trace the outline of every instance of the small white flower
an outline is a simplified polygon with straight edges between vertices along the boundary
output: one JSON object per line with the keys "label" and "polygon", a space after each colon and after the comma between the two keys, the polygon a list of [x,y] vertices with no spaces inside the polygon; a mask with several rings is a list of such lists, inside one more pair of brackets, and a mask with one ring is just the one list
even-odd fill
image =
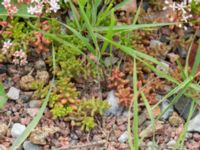
{"label": "small white flower", "polygon": [[39,3],[40,4],[38,4],[34,6],[30,6],[27,10],[27,12],[33,15],[36,14],[41,14],[42,13],[43,5]]}
{"label": "small white flower", "polygon": [[3,43],[3,48],[8,49],[12,46],[11,40],[8,40]]}
{"label": "small white flower", "polygon": [[17,65],[20,64],[18,65],[22,65],[21,66],[26,64],[27,62],[27,56],[25,52],[22,51],[24,50],[19,50],[21,51],[17,51],[12,55],[14,56],[13,63]]}
{"label": "small white flower", "polygon": [[10,1],[11,0],[5,0],[1,3],[5,8],[9,8],[11,6]]}
{"label": "small white flower", "polygon": [[60,9],[60,5],[57,3],[60,1],[56,0],[51,0],[49,1],[50,9],[51,10],[55,13]]}
{"label": "small white flower", "polygon": [[33,7],[34,6],[30,6],[27,11],[29,13],[33,15],[37,12],[37,8],[35,6]]}

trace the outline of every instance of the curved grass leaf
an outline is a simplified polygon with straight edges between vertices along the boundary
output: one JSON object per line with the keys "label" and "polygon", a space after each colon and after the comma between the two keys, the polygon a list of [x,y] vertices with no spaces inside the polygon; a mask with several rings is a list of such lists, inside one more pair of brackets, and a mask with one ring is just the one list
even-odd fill
{"label": "curved grass leaf", "polygon": [[[116,31],[125,31],[134,30],[147,28],[158,27],[171,25],[175,25],[177,23],[158,23],[156,24],[137,24],[127,25],[113,26],[113,30]],[[109,31],[109,27],[108,27],[102,26],[104,27],[94,27],[94,31],[98,32],[102,32]]]}

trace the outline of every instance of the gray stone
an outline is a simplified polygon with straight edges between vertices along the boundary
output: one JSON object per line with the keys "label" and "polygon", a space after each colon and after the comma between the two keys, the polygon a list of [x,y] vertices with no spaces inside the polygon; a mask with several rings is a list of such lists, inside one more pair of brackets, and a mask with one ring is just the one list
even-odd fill
{"label": "gray stone", "polygon": [[0,64],[0,74],[3,74],[7,72],[7,67],[4,65]]}
{"label": "gray stone", "polygon": [[[189,113],[192,102],[192,99],[188,97],[184,96],[181,96],[180,98],[174,106],[175,109],[184,120],[187,120]],[[194,117],[197,113],[197,108],[194,112],[192,117]],[[173,98],[174,97],[170,98],[173,99]]]}
{"label": "gray stone", "polygon": [[175,146],[176,142],[175,140],[170,140],[167,144],[168,149],[169,148],[173,148]]}
{"label": "gray stone", "polygon": [[125,143],[128,139],[128,131],[125,131],[118,139],[119,142],[121,143]]}
{"label": "gray stone", "polygon": [[187,54],[187,51],[183,48],[181,46],[177,46],[177,51],[180,57],[182,58],[186,58]]}
{"label": "gray stone", "polygon": [[70,134],[71,139],[76,140],[78,140],[78,138],[77,134],[73,133]]}
{"label": "gray stone", "polygon": [[33,94],[33,92],[21,92],[20,97],[21,100],[24,100],[22,101],[26,103],[30,101]]}
{"label": "gray stone", "polygon": [[147,149],[145,150],[157,150],[158,149],[158,145],[154,142],[150,141],[147,143]]}
{"label": "gray stone", "polygon": [[161,112],[165,111],[165,109],[167,109],[165,113],[161,116],[161,119],[166,120],[171,116],[174,111],[173,106],[171,107],[169,107],[170,103],[170,101],[166,100],[162,102],[160,106],[161,110]]}
{"label": "gray stone", "polygon": [[33,117],[38,113],[39,109],[37,108],[27,108],[26,111],[31,117]]}
{"label": "gray stone", "polygon": [[188,132],[199,132],[200,134],[200,111],[189,123],[188,128]]}
{"label": "gray stone", "polygon": [[109,57],[106,57],[104,61],[106,66],[107,67],[108,67],[116,63],[119,59],[116,57],[111,57],[113,58]]}
{"label": "gray stone", "polygon": [[20,136],[24,131],[26,128],[25,126],[19,123],[14,123],[16,124],[13,124],[11,131],[11,133],[12,137],[16,138]]}
{"label": "gray stone", "polygon": [[115,96],[115,91],[113,90],[109,92],[108,95],[107,99],[108,103],[110,106],[110,108],[106,111],[106,115],[115,115],[119,116],[122,112],[123,111],[123,107],[121,107],[119,103],[119,99]]}
{"label": "gray stone", "polygon": [[174,63],[179,59],[179,55],[178,55],[174,53],[171,53],[167,54],[167,56],[170,60],[170,62]]}
{"label": "gray stone", "polygon": [[34,144],[29,141],[25,141],[23,145],[24,150],[41,150],[41,149],[38,145]]}
{"label": "gray stone", "polygon": [[150,48],[154,48],[152,49],[156,48],[159,48],[162,44],[163,43],[157,40],[151,40],[150,43]]}
{"label": "gray stone", "polygon": [[157,67],[156,68],[161,71],[165,73],[168,73],[169,71],[169,66],[168,62],[162,61],[161,60],[162,67],[161,65],[157,65]]}
{"label": "gray stone", "polygon": [[20,90],[14,87],[11,87],[8,92],[7,94],[8,98],[14,100],[18,100],[19,99],[20,91]]}

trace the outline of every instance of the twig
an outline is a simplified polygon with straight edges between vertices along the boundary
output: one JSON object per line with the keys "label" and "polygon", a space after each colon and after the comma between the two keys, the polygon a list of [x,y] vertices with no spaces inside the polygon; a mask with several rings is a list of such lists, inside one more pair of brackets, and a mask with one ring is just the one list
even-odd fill
{"label": "twig", "polygon": [[70,146],[62,147],[55,150],[68,150],[80,148],[84,148],[93,146],[102,145],[106,143],[108,141],[104,140],[100,140],[102,141],[98,141],[85,144],[77,145],[74,146]]}

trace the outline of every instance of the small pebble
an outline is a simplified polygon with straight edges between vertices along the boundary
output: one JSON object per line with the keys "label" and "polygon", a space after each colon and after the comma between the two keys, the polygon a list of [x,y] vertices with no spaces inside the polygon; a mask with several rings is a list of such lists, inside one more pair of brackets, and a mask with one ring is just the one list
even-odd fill
{"label": "small pebble", "polygon": [[106,111],[106,115],[114,115],[118,116],[122,113],[123,109],[120,105],[119,103],[119,99],[115,96],[115,91],[113,90],[109,92],[108,95],[107,100],[110,106],[110,108]]}
{"label": "small pebble", "polygon": [[40,150],[40,147],[38,145],[34,144],[29,141],[25,141],[23,145],[24,150]]}
{"label": "small pebble", "polygon": [[176,142],[175,140],[172,140],[168,142],[167,145],[168,148],[173,148],[175,146]]}
{"label": "small pebble", "polygon": [[0,64],[0,74],[3,74],[7,72],[7,67],[4,65]]}
{"label": "small pebble", "polygon": [[39,109],[37,108],[27,108],[26,110],[28,114],[32,117],[33,117],[38,113]]}
{"label": "small pebble", "polygon": [[71,133],[70,136],[73,140],[78,140],[78,138],[77,134],[73,133]]}
{"label": "small pebble", "polygon": [[24,131],[26,128],[25,126],[19,123],[14,123],[16,124],[13,124],[11,131],[11,133],[12,137],[16,138],[20,136]]}
{"label": "small pebble", "polygon": [[126,142],[128,139],[128,131],[125,131],[118,139],[119,142],[122,143]]}
{"label": "small pebble", "polygon": [[14,100],[18,100],[19,98],[20,90],[14,87],[11,87],[8,92],[7,94],[8,98]]}

